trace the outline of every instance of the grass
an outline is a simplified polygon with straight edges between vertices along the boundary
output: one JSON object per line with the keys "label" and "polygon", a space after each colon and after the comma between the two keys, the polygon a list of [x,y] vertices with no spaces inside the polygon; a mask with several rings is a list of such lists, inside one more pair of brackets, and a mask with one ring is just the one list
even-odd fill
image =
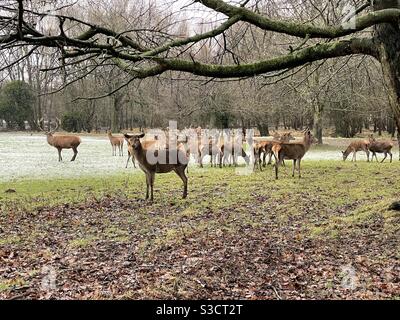
{"label": "grass", "polygon": [[[189,197],[181,200],[182,183],[174,173],[156,176],[154,203],[144,203],[145,179],[143,174],[123,175],[42,181],[17,181],[0,184],[0,226],[4,234],[0,240],[0,252],[21,249],[21,261],[36,260],[43,255],[42,251],[46,249],[46,259],[50,259],[53,254],[69,257],[73,262],[77,253],[84,254],[79,263],[89,258],[88,265],[97,265],[100,253],[107,248],[111,250],[107,256],[102,256],[101,265],[108,263],[112,266],[128,259],[127,255],[135,253],[135,261],[140,261],[142,266],[134,272],[141,274],[141,291],[137,292],[127,288],[118,293],[116,297],[149,297],[153,298],[194,297],[194,290],[202,297],[216,297],[204,292],[204,286],[199,287],[199,283],[213,281],[213,277],[205,274],[187,275],[185,260],[192,255],[198,256],[210,246],[208,256],[216,255],[211,271],[221,261],[219,240],[222,244],[231,242],[236,244],[229,248],[230,255],[235,255],[237,243],[256,235],[263,238],[251,240],[242,245],[249,246],[259,241],[262,252],[270,241],[280,248],[286,248],[288,241],[313,242],[318,243],[329,241],[335,243],[344,239],[376,237],[380,239],[397,239],[400,230],[398,213],[386,210],[390,203],[398,199],[400,162],[377,164],[379,163],[328,161],[303,161],[301,179],[291,177],[291,163],[280,170],[280,179],[275,181],[272,167],[250,175],[237,175],[234,168],[223,168],[189,169]],[[369,259],[380,259],[379,263],[399,253],[398,248],[392,244],[383,246],[379,257],[371,253]],[[154,280],[149,280],[149,273],[142,274],[143,265],[158,265]],[[329,291],[334,285],[336,271],[322,281],[324,289],[328,284]],[[7,291],[9,280],[0,278],[1,291],[11,295],[11,290]],[[242,277],[240,262],[232,265],[237,272],[236,277]],[[244,256],[258,251],[254,248],[240,254]],[[179,252],[185,252],[174,258],[171,248]],[[8,276],[19,280],[22,274],[16,273]],[[223,260],[224,268],[229,269],[230,260]],[[23,279],[28,282],[34,281],[24,273]],[[233,275],[225,274],[227,285]],[[14,189],[16,193],[4,193],[8,189]],[[341,255],[351,257],[353,253],[349,252]],[[98,282],[95,278],[88,286]],[[242,279],[247,279],[244,270]],[[177,269],[170,270],[177,263]],[[98,297],[90,293],[88,297]]]}

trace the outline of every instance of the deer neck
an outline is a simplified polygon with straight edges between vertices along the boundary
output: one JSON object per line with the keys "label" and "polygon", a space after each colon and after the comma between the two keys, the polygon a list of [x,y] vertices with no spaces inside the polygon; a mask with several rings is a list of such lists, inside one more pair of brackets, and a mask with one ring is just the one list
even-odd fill
{"label": "deer neck", "polygon": [[52,134],[50,134],[46,135],[46,136],[48,144],[53,146],[54,140],[54,138]]}
{"label": "deer neck", "polygon": [[305,136],[303,139],[303,143],[305,147],[306,152],[308,151],[311,145],[311,141],[309,137]]}
{"label": "deer neck", "polygon": [[137,148],[132,147],[133,151],[135,157],[139,162],[140,163],[144,165],[148,164],[146,157],[146,152],[148,151],[144,148],[143,147],[141,142]]}

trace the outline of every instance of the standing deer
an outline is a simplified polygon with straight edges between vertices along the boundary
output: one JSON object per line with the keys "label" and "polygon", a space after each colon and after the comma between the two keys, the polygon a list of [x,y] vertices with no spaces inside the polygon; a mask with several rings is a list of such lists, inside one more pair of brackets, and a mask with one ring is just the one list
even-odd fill
{"label": "standing deer", "polygon": [[374,155],[377,162],[379,162],[377,158],[376,153],[384,153],[384,157],[381,163],[387,158],[387,154],[391,155],[390,156],[390,164],[392,161],[392,156],[391,149],[393,148],[393,144],[391,141],[387,141],[383,140],[384,141],[378,141],[374,138],[372,134],[371,134],[369,138],[369,149],[372,153],[372,157],[371,161],[373,161],[374,157]]}
{"label": "standing deer", "polygon": [[[132,146],[132,152],[139,164],[139,166],[146,175],[146,200],[149,200],[149,190],[150,192],[150,200],[153,201],[153,191],[155,176],[156,173],[167,173],[173,171],[180,177],[184,185],[183,198],[187,198],[188,180],[185,174],[185,170],[188,164],[188,159],[185,152],[178,148],[162,148],[160,149],[154,148],[154,141],[142,142],[139,140],[145,136],[144,133],[137,135],[124,134],[125,138],[129,141],[129,145]],[[165,159],[166,163],[162,163],[158,162],[154,163],[149,162],[148,155],[153,154],[159,158],[157,159]],[[172,163],[170,163],[170,156],[173,158]],[[175,154],[171,154],[172,151]]]}
{"label": "standing deer", "polygon": [[132,162],[135,169],[136,167],[134,154],[133,156],[133,148],[130,144],[128,139],[124,136],[124,140],[125,139],[127,143],[128,157],[126,165],[126,168],[128,168],[129,161],[132,157]]}
{"label": "standing deer", "polygon": [[278,168],[280,164],[282,164],[283,160],[286,159],[293,160],[293,169],[292,178],[295,174],[296,162],[298,166],[299,178],[301,177],[301,168],[300,166],[301,160],[305,154],[309,149],[314,140],[313,136],[310,130],[306,129],[304,133],[303,142],[292,142],[278,143],[273,145],[272,148],[276,161],[275,166],[275,176],[278,180]]}
{"label": "standing deer", "polygon": [[44,130],[40,123],[44,120],[42,119],[38,121],[38,128],[46,134],[48,144],[54,147],[58,150],[59,161],[62,161],[62,154],[61,156],[62,149],[73,149],[74,154],[71,161],[75,161],[78,151],[77,149],[81,142],[81,138],[78,136],[63,135],[59,135],[55,136],[54,133],[59,127],[60,121],[58,118],[56,122],[56,126],[52,131],[50,127],[48,131]]}
{"label": "standing deer", "polygon": [[342,151],[343,159],[343,161],[345,161],[350,153],[353,153],[352,161],[356,161],[356,152],[360,151],[364,151],[366,153],[367,157],[367,162],[369,162],[369,146],[370,142],[367,140],[357,140],[352,142],[351,142],[349,146],[347,147],[345,151]]}
{"label": "standing deer", "polygon": [[124,137],[117,137],[113,136],[111,130],[108,130],[107,134],[111,144],[112,148],[112,155],[114,156],[118,155],[116,153],[117,147],[119,151],[119,156],[123,156],[123,151]]}
{"label": "standing deer", "polygon": [[227,142],[222,144],[221,148],[219,149],[221,150],[220,157],[220,167],[222,167],[222,161],[224,166],[228,160],[230,166],[231,164],[229,160],[229,157],[231,157],[233,165],[237,167],[237,160],[238,156],[242,156],[244,159],[247,165],[249,164],[249,158],[242,146],[242,143],[238,141],[229,141]]}
{"label": "standing deer", "polygon": [[[291,133],[292,132],[288,132],[281,135],[275,133],[273,137],[274,140],[263,141],[256,143],[255,150],[255,152],[258,152],[256,158],[259,162],[259,167],[261,171],[261,156],[263,154],[262,160],[263,164],[262,166],[264,167],[268,164],[268,165],[271,164],[272,156],[273,155],[272,148],[274,144],[285,143],[290,141],[295,140],[295,139]],[[269,155],[269,159],[268,163],[266,164],[266,156]],[[284,161],[282,163],[284,166]]]}

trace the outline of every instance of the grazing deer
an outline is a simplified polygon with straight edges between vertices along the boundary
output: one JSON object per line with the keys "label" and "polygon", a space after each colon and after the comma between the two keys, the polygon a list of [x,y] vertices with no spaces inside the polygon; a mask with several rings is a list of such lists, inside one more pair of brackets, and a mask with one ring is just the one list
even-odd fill
{"label": "grazing deer", "polygon": [[[150,192],[150,200],[153,201],[153,191],[155,176],[156,173],[167,173],[173,171],[182,179],[184,185],[183,198],[187,198],[188,180],[185,174],[185,170],[188,164],[188,159],[185,152],[178,148],[173,149],[167,148],[158,149],[154,147],[154,141],[147,141],[141,142],[140,139],[144,137],[144,133],[137,135],[124,134],[125,138],[129,141],[130,146],[132,146],[132,153],[138,162],[140,167],[146,175],[146,200],[149,199],[149,190]],[[158,159],[165,159],[166,164],[158,162],[154,163],[149,162],[148,155],[152,154],[158,157]],[[170,163],[170,155],[173,160],[174,163]],[[171,154],[172,151],[175,154]]]}
{"label": "grazing deer", "polygon": [[77,149],[81,142],[81,138],[79,136],[63,135],[54,135],[55,131],[59,128],[60,122],[58,118],[56,122],[56,126],[52,131],[49,126],[49,131],[44,130],[40,123],[44,120],[42,119],[38,121],[38,128],[46,134],[48,144],[54,147],[58,150],[59,161],[62,161],[62,154],[61,156],[62,149],[73,149],[74,154],[71,161],[75,161],[78,151]]}
{"label": "grazing deer", "polygon": [[278,143],[273,145],[272,148],[276,161],[275,166],[275,176],[278,180],[278,168],[280,164],[282,164],[283,160],[286,159],[293,160],[293,171],[292,176],[293,178],[295,173],[296,163],[297,163],[299,175],[299,179],[301,176],[301,170],[300,166],[301,160],[305,154],[309,149],[314,140],[313,136],[310,130],[306,129],[304,133],[303,141],[299,142],[292,142]]}
{"label": "grazing deer", "polygon": [[372,157],[371,161],[373,161],[374,157],[374,155],[377,162],[379,162],[377,158],[376,153],[384,153],[384,157],[381,163],[387,158],[387,154],[391,155],[390,156],[390,164],[392,161],[392,156],[391,149],[393,148],[393,144],[391,141],[387,141],[383,140],[384,141],[378,141],[374,138],[372,134],[371,134],[369,138],[369,149],[372,153]]}
{"label": "grazing deer", "polygon": [[347,147],[345,151],[342,151],[343,159],[343,161],[345,161],[350,153],[353,153],[352,161],[356,161],[356,152],[360,151],[364,151],[366,153],[367,157],[367,162],[369,162],[369,144],[370,144],[368,140],[357,140],[352,142],[351,142],[349,146]]}
{"label": "grazing deer", "polygon": [[124,137],[117,137],[113,136],[111,130],[108,130],[107,132],[112,148],[112,155],[114,156],[118,155],[116,153],[117,147],[119,151],[119,156],[123,156],[123,151]]}

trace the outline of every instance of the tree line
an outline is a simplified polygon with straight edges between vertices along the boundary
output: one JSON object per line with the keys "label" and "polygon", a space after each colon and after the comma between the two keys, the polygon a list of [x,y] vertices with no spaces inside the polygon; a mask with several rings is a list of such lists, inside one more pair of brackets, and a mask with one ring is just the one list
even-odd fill
{"label": "tree line", "polygon": [[[61,117],[65,131],[93,131],[108,128],[115,132],[125,129],[151,127],[165,127],[171,119],[177,120],[180,127],[198,126],[223,128],[236,127],[257,127],[263,136],[279,128],[289,129],[313,128],[315,136],[322,142],[322,135],[352,137],[366,128],[381,133],[386,131],[395,136],[398,117],[396,110],[396,71],[398,26],[395,22],[400,11],[396,1],[380,0],[373,3],[353,1],[356,12],[347,13],[342,1],[283,1],[270,3],[266,1],[243,1],[237,6],[218,0],[196,1],[187,15],[158,7],[154,2],[142,0],[134,3],[118,0],[111,3],[91,1],[77,5],[66,1],[55,2],[53,15],[36,13],[43,11],[38,0],[26,3],[27,9],[18,1],[8,9],[14,14],[22,12],[25,19],[20,30],[17,16],[2,40],[2,89],[15,80],[28,83],[36,98],[32,102],[33,127],[36,119]],[[189,15],[205,7],[228,17],[222,24],[217,19],[208,27],[190,24]],[[342,22],[353,14],[357,19],[354,27],[344,28]],[[31,21],[37,21],[33,32],[30,26]],[[19,42],[18,46],[7,45],[13,41]],[[0,117],[6,118],[6,113],[0,113]],[[377,52],[377,47],[386,52]]]}

